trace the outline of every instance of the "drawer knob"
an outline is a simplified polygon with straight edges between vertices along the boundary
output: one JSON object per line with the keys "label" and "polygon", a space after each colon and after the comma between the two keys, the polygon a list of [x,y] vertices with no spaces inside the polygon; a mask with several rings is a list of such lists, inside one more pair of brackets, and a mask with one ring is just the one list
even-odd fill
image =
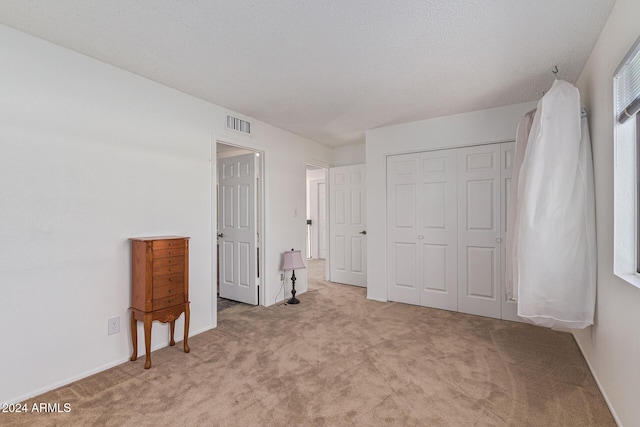
{"label": "drawer knob", "polygon": [[168,271],[171,272],[172,270],[170,267]]}
{"label": "drawer knob", "polygon": [[174,279],[170,278],[168,280],[169,282],[173,282],[171,281]]}
{"label": "drawer knob", "polygon": [[173,243],[170,243],[167,245],[172,246],[173,246]]}
{"label": "drawer knob", "polygon": [[171,300],[168,300],[168,303],[171,303]]}
{"label": "drawer knob", "polygon": [[168,292],[171,293],[172,293],[172,290],[170,288]]}
{"label": "drawer knob", "polygon": [[172,253],[173,252],[169,251],[168,254],[171,255]]}
{"label": "drawer knob", "polygon": [[174,261],[171,259],[169,259],[168,262],[171,263]]}

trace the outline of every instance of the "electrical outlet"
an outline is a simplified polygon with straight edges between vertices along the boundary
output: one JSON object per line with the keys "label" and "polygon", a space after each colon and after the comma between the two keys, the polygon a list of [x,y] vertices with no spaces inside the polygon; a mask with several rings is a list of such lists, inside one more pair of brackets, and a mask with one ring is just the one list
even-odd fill
{"label": "electrical outlet", "polygon": [[120,317],[114,317],[116,318],[112,318],[108,319],[108,335],[111,335],[116,334],[120,332]]}
{"label": "electrical outlet", "polygon": [[281,273],[280,280],[283,281],[284,281],[284,273]]}

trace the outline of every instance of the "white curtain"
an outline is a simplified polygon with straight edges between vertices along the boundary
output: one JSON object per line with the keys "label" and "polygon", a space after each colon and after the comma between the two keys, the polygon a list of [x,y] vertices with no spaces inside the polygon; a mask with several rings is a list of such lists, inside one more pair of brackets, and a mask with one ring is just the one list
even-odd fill
{"label": "white curtain", "polygon": [[512,187],[512,194],[507,218],[510,231],[507,243],[507,271],[511,280],[507,279],[507,284],[518,303],[518,316],[535,324],[556,328],[582,329],[592,324],[595,304],[596,268],[595,217],[593,171],[590,141],[586,118],[581,118],[580,97],[576,87],[558,79],[538,104],[528,138],[520,136],[526,132],[529,120],[525,117],[519,128],[519,138],[516,142],[516,168],[517,184]]}
{"label": "white curtain", "polygon": [[[517,188],[519,175],[522,165],[530,132],[536,111],[535,109],[526,114],[521,120],[517,129],[511,186],[511,190],[509,196],[507,210],[507,219],[508,231],[506,241],[506,249],[507,259],[515,260],[517,256],[514,246],[514,242],[518,238],[515,236],[516,228],[511,225],[515,223],[516,219],[516,208],[518,204],[518,195]],[[507,298],[511,300],[517,300],[517,286],[514,286],[513,278],[516,273],[515,269],[517,268],[516,262],[506,262],[506,288]]]}

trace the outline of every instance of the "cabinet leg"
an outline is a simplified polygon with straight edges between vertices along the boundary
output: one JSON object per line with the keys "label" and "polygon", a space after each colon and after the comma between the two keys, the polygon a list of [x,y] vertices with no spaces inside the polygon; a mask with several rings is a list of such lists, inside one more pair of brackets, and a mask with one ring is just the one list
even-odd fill
{"label": "cabinet leg", "polygon": [[190,313],[189,302],[185,303],[185,310],[184,315],[185,313],[184,332],[184,337],[183,341],[184,345],[184,352],[189,354],[190,350],[190,349],[188,345],[189,327],[190,317]]}
{"label": "cabinet leg", "polygon": [[152,322],[152,318],[151,314],[145,314],[144,319],[144,323],[145,345],[146,355],[144,369],[149,369],[151,366],[151,336]]}
{"label": "cabinet leg", "polygon": [[131,311],[131,316],[130,323],[132,342],[133,348],[133,352],[130,359],[132,361],[136,361],[137,359],[137,353],[138,349],[137,348],[138,344],[137,333],[137,322],[133,311]]}
{"label": "cabinet leg", "polygon": [[175,327],[175,320],[174,320],[170,322],[170,341],[169,345],[174,347],[175,343],[174,337]]}

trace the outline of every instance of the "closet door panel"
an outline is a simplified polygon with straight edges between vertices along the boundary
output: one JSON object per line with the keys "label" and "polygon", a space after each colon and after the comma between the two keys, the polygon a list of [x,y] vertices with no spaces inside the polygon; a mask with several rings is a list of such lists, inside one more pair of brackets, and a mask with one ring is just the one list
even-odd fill
{"label": "closet door panel", "polygon": [[466,182],[466,211],[462,213],[466,219],[466,229],[472,231],[484,231],[495,232],[497,228],[496,220],[498,217],[494,209],[494,200],[496,193],[496,179],[471,179]]}
{"label": "closet door panel", "polygon": [[501,216],[501,235],[502,239],[501,256],[501,303],[502,307],[501,314],[501,319],[523,322],[517,315],[517,302],[506,297],[506,279],[505,275],[506,267],[506,241],[510,226],[507,221],[507,209],[511,192],[511,186],[513,174],[513,165],[515,157],[515,142],[511,142],[501,144],[501,151],[502,169],[501,173],[502,187]]}
{"label": "closet door panel", "polygon": [[429,244],[424,244],[422,251],[423,286],[426,291],[445,293],[448,291],[451,284],[447,272],[447,253],[449,250],[449,245]]}
{"label": "closet door panel", "polygon": [[467,246],[467,254],[466,258],[467,262],[466,291],[466,296],[476,298],[485,298],[491,300],[496,299],[496,289],[494,285],[497,271],[494,267],[496,263],[496,252],[494,248],[484,247]]}
{"label": "closet door panel", "polygon": [[390,273],[390,277],[392,286],[389,290],[389,299],[392,301],[418,305],[418,293],[416,272],[417,274],[417,245],[413,243],[403,243],[397,242],[392,246],[391,261],[393,268]]}
{"label": "closet door panel", "polygon": [[501,287],[501,232],[500,228],[501,176],[501,150],[498,144],[459,149],[458,199],[458,311],[497,318],[501,318],[501,300],[499,296]]}
{"label": "closet door panel", "polygon": [[387,282],[388,300],[418,305],[420,300],[418,275],[417,212],[417,177],[418,161],[414,155],[402,155],[398,156],[390,156],[387,161],[387,251],[388,273]]}
{"label": "closet door panel", "polygon": [[419,159],[418,178],[421,190],[418,199],[418,231],[417,240],[420,244],[419,253],[420,266],[419,273],[421,288],[420,305],[449,310],[457,311],[457,219],[457,154],[455,150],[442,150],[417,154]]}
{"label": "closet door panel", "polygon": [[423,185],[424,203],[424,216],[423,220],[425,229],[432,230],[446,230],[446,214],[447,182],[436,182],[434,183],[426,183]]}

